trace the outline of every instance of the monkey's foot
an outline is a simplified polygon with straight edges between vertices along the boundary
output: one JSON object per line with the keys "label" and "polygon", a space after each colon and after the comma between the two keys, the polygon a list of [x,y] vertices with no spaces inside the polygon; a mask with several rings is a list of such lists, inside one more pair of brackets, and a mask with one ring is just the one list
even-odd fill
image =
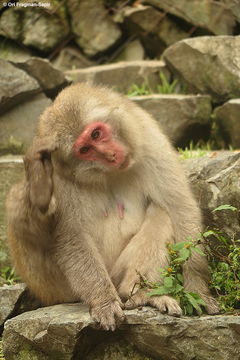
{"label": "monkey's foot", "polygon": [[103,305],[93,306],[90,310],[90,314],[94,321],[95,321],[101,324],[99,325],[105,330],[109,330],[114,331],[119,324],[124,320],[125,316],[120,304],[117,300],[116,300],[109,303]]}
{"label": "monkey's foot", "polygon": [[216,300],[212,296],[208,296],[201,294],[200,295],[203,300],[204,300],[205,304],[205,308],[208,314],[212,315],[217,314],[220,312],[220,309],[218,304]]}
{"label": "monkey's foot", "polygon": [[124,308],[127,309],[132,309],[136,308],[140,306],[149,305],[156,308],[162,313],[167,313],[168,315],[175,316],[180,316],[182,315],[182,311],[177,301],[171,297],[169,296],[149,296],[142,290],[140,290],[135,294],[124,304]]}

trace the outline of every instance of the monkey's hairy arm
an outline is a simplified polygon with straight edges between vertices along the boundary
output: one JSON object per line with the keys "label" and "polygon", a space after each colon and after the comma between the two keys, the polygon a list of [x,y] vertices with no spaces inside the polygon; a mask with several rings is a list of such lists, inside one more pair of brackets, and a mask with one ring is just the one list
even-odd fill
{"label": "monkey's hairy arm", "polygon": [[16,268],[33,293],[40,299],[43,305],[51,305],[56,303],[74,301],[83,301],[90,306],[90,312],[93,319],[99,323],[104,330],[114,330],[117,324],[123,320],[124,314],[121,308],[121,301],[98,252],[87,234],[79,234],[79,230],[75,229],[72,223],[70,228],[64,218],[55,216],[57,205],[53,192],[53,169],[51,161],[51,154],[56,148],[53,139],[51,137],[42,140],[37,139],[28,151],[24,159],[25,171],[25,179],[11,189],[7,199],[8,227],[8,240]]}

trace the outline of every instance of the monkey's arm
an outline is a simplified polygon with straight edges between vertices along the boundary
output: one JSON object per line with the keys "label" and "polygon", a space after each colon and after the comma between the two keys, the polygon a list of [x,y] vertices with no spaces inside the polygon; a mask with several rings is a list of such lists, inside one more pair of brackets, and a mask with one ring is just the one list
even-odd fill
{"label": "monkey's arm", "polygon": [[144,221],[141,227],[135,236],[130,241],[124,249],[113,267],[111,274],[113,281],[116,285],[120,296],[124,301],[128,300],[125,304],[126,308],[134,308],[138,306],[149,305],[156,307],[162,312],[168,312],[168,314],[177,316],[181,315],[181,310],[176,300],[168,296],[157,296],[151,297],[147,295],[147,289],[139,289],[140,281],[141,277],[153,283],[161,281],[159,269],[168,265],[168,255],[166,243],[173,241],[173,231],[170,219],[167,213],[162,209],[151,203],[147,209]]}
{"label": "monkey's arm", "polygon": [[[100,323],[101,327],[107,330],[114,330],[117,323],[121,323],[124,318],[124,314],[121,308],[121,301],[105,267],[103,261],[90,236],[86,234],[79,233],[79,229],[74,229],[74,225],[70,227],[62,221],[57,230],[56,236],[58,239],[58,243],[54,252],[59,267],[64,274],[74,294],[76,299],[83,301],[90,306],[90,313],[93,319]],[[58,232],[62,235],[62,239],[58,238]]]}
{"label": "monkey's arm", "polygon": [[57,148],[53,137],[47,137],[47,138],[35,140],[27,152],[24,158],[25,174],[25,178],[21,183],[16,185],[11,189],[6,202],[9,233],[16,234],[16,238],[22,238],[25,242],[28,238],[30,242],[45,241],[51,227],[50,224],[52,221],[52,215],[55,211],[55,202],[53,196],[53,188],[51,154]]}

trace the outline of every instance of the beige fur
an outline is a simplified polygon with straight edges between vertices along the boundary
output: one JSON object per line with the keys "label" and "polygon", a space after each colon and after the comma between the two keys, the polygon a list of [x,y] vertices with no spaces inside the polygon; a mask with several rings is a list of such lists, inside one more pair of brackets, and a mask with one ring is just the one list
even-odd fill
{"label": "beige fur", "polygon": [[[13,187],[7,199],[9,244],[15,266],[30,288],[44,304],[51,304],[70,301],[83,301],[89,304],[92,316],[105,329],[115,329],[116,324],[124,318],[122,301],[126,301],[126,308],[147,304],[157,307],[162,312],[167,312],[172,315],[181,315],[181,310],[176,300],[167,296],[150,298],[145,292],[137,287],[139,280],[138,272],[151,281],[158,281],[159,274],[158,269],[167,265],[166,242],[186,240],[189,236],[194,239],[201,230],[201,219],[200,212],[174,150],[154,119],[147,113],[126,98],[105,88],[93,87],[83,84],[77,84],[62,91],[51,106],[42,115],[39,122],[37,134],[25,158],[26,176],[22,183]],[[125,170],[111,169],[98,162],[85,161],[73,157],[72,146],[84,127],[93,121],[106,122],[112,126],[114,139],[123,145],[131,161]],[[207,285],[208,273],[206,259],[199,255],[195,255],[184,268],[186,288],[199,293],[205,299],[207,311],[213,313],[218,311],[217,305],[211,296]],[[122,217],[118,205],[123,203],[124,213]]]}

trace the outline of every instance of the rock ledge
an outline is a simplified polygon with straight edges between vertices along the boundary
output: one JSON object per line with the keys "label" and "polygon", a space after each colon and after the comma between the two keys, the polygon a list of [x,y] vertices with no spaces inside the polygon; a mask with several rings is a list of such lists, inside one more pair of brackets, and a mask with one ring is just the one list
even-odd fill
{"label": "rock ledge", "polygon": [[[134,359],[188,360],[192,359],[203,360],[239,360],[240,352],[240,317],[226,315],[176,318],[160,314],[157,310],[145,307],[140,310],[126,311],[126,320],[115,333],[99,331],[98,325],[92,322],[86,306],[79,304],[61,304],[32,311],[22,314],[6,322],[3,336],[4,348],[6,360],[17,359],[32,359],[36,360],[65,359],[129,359],[126,350],[119,348],[123,340],[126,345],[130,343],[135,352]],[[113,344],[118,344],[118,350],[112,348]],[[106,358],[106,347],[108,347],[108,355]],[[110,338],[112,344],[109,349]]]}

